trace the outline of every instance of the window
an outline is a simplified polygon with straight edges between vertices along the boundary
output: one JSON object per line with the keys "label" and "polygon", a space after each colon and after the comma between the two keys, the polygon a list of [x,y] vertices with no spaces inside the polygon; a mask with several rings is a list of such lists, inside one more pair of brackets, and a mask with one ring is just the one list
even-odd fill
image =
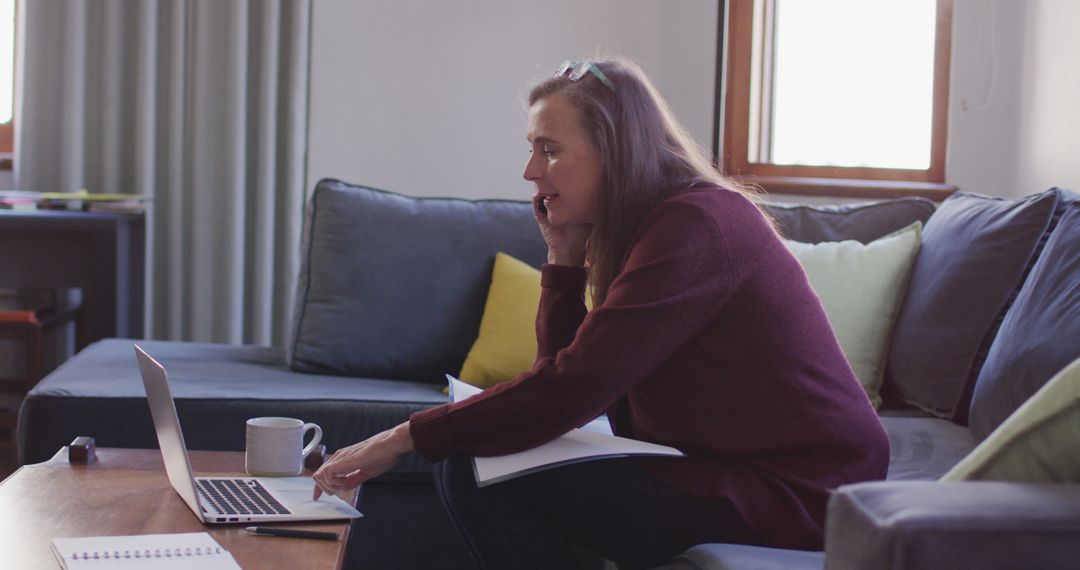
{"label": "window", "polygon": [[[0,155],[13,152],[14,109],[15,17],[15,0],[0,0]],[[0,163],[4,159],[0,157]]]}
{"label": "window", "polygon": [[727,90],[722,125],[722,166],[725,172],[774,192],[885,197],[899,195],[923,195],[941,199],[954,189],[944,183],[944,174],[952,0],[728,0],[726,30]]}

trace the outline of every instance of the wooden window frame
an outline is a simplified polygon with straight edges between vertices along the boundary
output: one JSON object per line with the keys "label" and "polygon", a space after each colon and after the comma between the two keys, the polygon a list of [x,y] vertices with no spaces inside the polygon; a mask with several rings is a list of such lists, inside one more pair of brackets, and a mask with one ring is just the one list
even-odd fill
{"label": "wooden window frame", "polygon": [[[723,172],[735,179],[762,187],[770,193],[880,198],[917,195],[942,200],[956,190],[955,186],[944,183],[948,118],[949,78],[953,0],[937,0],[934,64],[930,167],[924,170],[887,168],[786,165],[752,162],[749,153],[752,94],[752,55],[754,48],[754,0],[727,0],[726,17],[722,8],[718,38],[718,73],[724,73],[724,79],[717,81],[727,87],[721,104],[719,95],[717,106],[723,105],[723,120],[716,121],[717,134],[714,139]],[[764,0],[768,7],[774,0]],[[723,49],[727,37],[727,50]]]}
{"label": "wooden window frame", "polygon": [[7,123],[0,124],[0,171],[8,171],[13,169],[14,147],[13,149],[15,120],[13,119]]}
{"label": "wooden window frame", "polygon": [[13,152],[14,132],[14,118],[10,122],[6,123],[0,124],[0,155],[9,154]]}
{"label": "wooden window frame", "polygon": [[[14,140],[15,120],[14,115],[8,123],[0,123],[0,171],[12,169],[12,161],[14,150]],[[17,63],[18,37],[18,23],[20,6],[20,2],[17,0],[14,4],[16,26],[15,31],[13,57],[14,60],[13,65]]]}

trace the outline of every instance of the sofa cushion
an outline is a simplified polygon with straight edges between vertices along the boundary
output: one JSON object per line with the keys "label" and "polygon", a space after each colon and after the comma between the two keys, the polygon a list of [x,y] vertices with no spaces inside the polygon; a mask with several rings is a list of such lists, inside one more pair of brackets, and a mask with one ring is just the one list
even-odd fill
{"label": "sofa cushion", "polygon": [[[243,451],[246,419],[258,416],[294,417],[319,424],[324,430],[323,441],[332,452],[406,421],[412,413],[447,401],[438,386],[425,383],[302,374],[287,369],[282,350],[268,347],[106,339],[88,346],[31,390],[22,406],[19,421],[19,449],[22,462],[43,462],[78,435],[93,436],[101,447],[157,448],[157,441],[132,346],[136,342],[165,366],[189,449]],[[410,454],[395,468],[398,474],[429,474],[431,465],[418,455]]]}
{"label": "sofa cushion", "polygon": [[762,204],[767,213],[772,216],[784,238],[805,243],[815,243],[833,241],[855,240],[865,244],[903,228],[917,221],[926,223],[936,209],[932,201],[923,198],[912,197],[865,203],[815,206],[767,202]]}
{"label": "sofa cushion", "polygon": [[1048,229],[1059,197],[1054,190],[1022,199],[1010,200],[958,193],[945,200],[927,223],[905,300],[896,324],[886,377],[885,393],[943,418],[960,419],[966,415],[967,401],[963,401],[965,383],[978,372],[979,360],[993,338],[1000,316],[1006,311],[1036,255],[1040,242]]}
{"label": "sofa cushion", "polygon": [[881,419],[889,437],[890,445],[890,459],[887,480],[936,480],[946,473],[971,452],[977,443],[968,429],[947,420],[931,417],[895,417],[884,414]]}
{"label": "sofa cushion", "polygon": [[1076,568],[1080,536],[1080,486],[997,482],[944,483],[933,481],[904,481],[900,482],[870,482],[843,486],[830,496],[826,515],[825,544],[829,569],[918,570],[978,569],[982,570],[1029,569],[1051,570]]}
{"label": "sofa cushion", "polygon": [[[479,335],[468,354],[459,376],[461,380],[479,387],[486,388],[515,377],[531,369],[537,354],[536,319],[541,290],[541,274],[539,270],[501,252],[496,255],[491,284],[485,304]],[[587,310],[592,310],[592,300],[587,291],[584,302]]]}
{"label": "sofa cushion", "polygon": [[486,300],[478,337],[470,350],[462,367],[459,379],[476,386],[486,388],[514,377],[530,369],[536,358],[537,344],[535,325],[541,290],[539,270],[499,251],[495,258],[492,279]]}
{"label": "sofa cushion", "polygon": [[875,408],[881,405],[880,390],[893,324],[905,290],[912,264],[919,248],[921,223],[916,222],[904,229],[866,244],[853,240],[809,244],[785,240],[785,244],[799,260],[824,307],[846,357]]}
{"label": "sofa cushion", "polygon": [[1002,324],[975,385],[970,408],[971,428],[978,438],[983,439],[1065,366],[1080,357],[1080,203],[1071,203],[1063,212],[1041,255]]}
{"label": "sofa cushion", "polygon": [[1052,379],[1010,416],[962,461],[945,475],[941,480],[990,480],[1057,483],[1080,483],[1080,455],[1077,451],[1077,436],[1080,432],[1080,360],[1079,358]]}
{"label": "sofa cushion", "polygon": [[427,381],[444,385],[444,374],[458,372],[478,331],[495,253],[501,250],[536,267],[546,259],[546,250],[528,201],[415,198],[325,179],[316,186],[307,209],[301,267],[296,295],[289,363],[297,371]]}

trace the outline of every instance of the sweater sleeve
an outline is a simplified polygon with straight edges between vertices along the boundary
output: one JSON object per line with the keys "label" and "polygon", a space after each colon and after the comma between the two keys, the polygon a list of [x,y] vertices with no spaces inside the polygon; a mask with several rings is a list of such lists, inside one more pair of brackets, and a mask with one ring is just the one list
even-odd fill
{"label": "sweater sleeve", "polygon": [[604,303],[587,314],[570,344],[555,354],[542,354],[530,371],[461,402],[440,406],[412,414],[409,425],[417,451],[433,462],[454,455],[492,456],[519,452],[547,442],[597,417],[612,403],[653,372],[703,328],[715,316],[731,294],[734,274],[721,233],[712,217],[701,208],[678,202],[663,203],[638,234],[621,272],[610,287]]}
{"label": "sweater sleeve", "polygon": [[537,359],[554,358],[558,351],[570,345],[586,314],[584,295],[586,279],[586,270],[581,267],[568,267],[546,264],[541,267],[541,294],[536,323],[536,331],[538,344]]}

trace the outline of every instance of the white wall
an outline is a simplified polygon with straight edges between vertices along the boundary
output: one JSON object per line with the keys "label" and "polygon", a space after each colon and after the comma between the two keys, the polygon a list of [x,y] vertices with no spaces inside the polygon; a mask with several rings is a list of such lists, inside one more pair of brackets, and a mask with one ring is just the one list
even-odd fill
{"label": "white wall", "polygon": [[1022,185],[1019,189],[1021,194],[1039,191],[1052,186],[1062,186],[1080,192],[1080,36],[1076,33],[1080,20],[1080,3],[1075,0],[1041,0],[1028,6],[1027,31],[1024,53],[1023,74],[1019,80],[1025,87],[1021,107],[1021,114],[1017,176]]}
{"label": "white wall", "polygon": [[562,61],[597,54],[623,54],[642,62],[679,117],[703,146],[711,146],[717,22],[717,0],[553,0],[541,3],[518,0],[458,0],[439,2],[420,0],[322,0],[314,3],[307,188],[311,189],[319,178],[332,177],[412,195],[525,198],[532,189],[520,178],[527,156],[524,100],[531,85],[551,74]]}
{"label": "white wall", "polygon": [[[627,54],[644,63],[678,115],[702,145],[711,146],[717,11],[717,0],[554,0],[544,5],[517,0],[454,0],[446,3],[415,0],[320,0],[314,7],[308,187],[327,176],[415,195],[524,198],[530,188],[519,178],[526,156],[523,100],[530,85],[549,74],[560,61],[599,52]],[[955,2],[947,180],[963,190],[1003,196],[1027,195],[1056,185],[1080,189],[1080,114],[1080,36],[1072,32],[1080,17],[1080,3],[1075,0],[959,0]]]}
{"label": "white wall", "polygon": [[12,171],[8,170],[0,170],[0,190],[9,190],[14,189],[14,182],[13,175]]}
{"label": "white wall", "polygon": [[949,138],[946,169],[947,181],[958,186],[961,190],[1002,196],[1013,195],[1021,185],[1017,179],[1016,162],[1022,93],[1018,75],[1021,69],[1026,3],[994,0],[958,0],[954,5],[954,18],[951,72]]}
{"label": "white wall", "polygon": [[947,179],[962,190],[1001,196],[1020,196],[1035,193],[1056,185],[1080,190],[1080,73],[1080,37],[1075,34],[1076,23],[1080,23],[1080,3],[1073,0],[1035,0],[1024,2],[1005,0],[958,0],[955,5],[950,120]]}

